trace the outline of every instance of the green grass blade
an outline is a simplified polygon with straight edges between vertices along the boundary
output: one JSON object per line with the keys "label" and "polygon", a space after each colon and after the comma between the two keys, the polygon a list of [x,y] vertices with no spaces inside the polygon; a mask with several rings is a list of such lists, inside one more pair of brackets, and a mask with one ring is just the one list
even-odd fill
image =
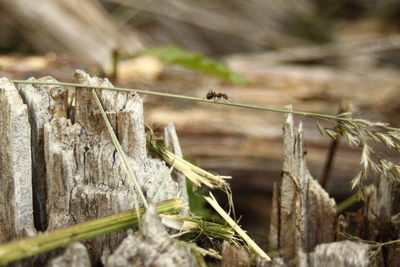
{"label": "green grass blade", "polygon": [[[97,236],[139,225],[138,224],[138,217],[136,211],[128,211],[106,217],[78,224],[65,228],[52,231],[33,237],[20,240],[14,241],[0,245],[0,265],[2,265],[18,260],[32,256],[58,248],[69,244],[73,242],[80,241],[96,237]],[[155,206],[159,214],[177,214],[183,210],[183,204],[181,199],[174,199],[159,203]],[[139,214],[143,215],[146,209],[142,208],[138,210]]]}

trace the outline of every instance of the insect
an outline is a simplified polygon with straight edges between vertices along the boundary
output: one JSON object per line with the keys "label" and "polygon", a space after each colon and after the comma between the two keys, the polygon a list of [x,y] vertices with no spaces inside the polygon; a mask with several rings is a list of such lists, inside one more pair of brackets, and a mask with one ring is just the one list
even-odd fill
{"label": "insect", "polygon": [[221,99],[232,102],[232,103],[234,102],[232,98],[230,98],[227,94],[223,93],[218,93],[212,90],[209,90],[205,98],[207,98],[209,100],[213,99],[216,100],[221,100]]}

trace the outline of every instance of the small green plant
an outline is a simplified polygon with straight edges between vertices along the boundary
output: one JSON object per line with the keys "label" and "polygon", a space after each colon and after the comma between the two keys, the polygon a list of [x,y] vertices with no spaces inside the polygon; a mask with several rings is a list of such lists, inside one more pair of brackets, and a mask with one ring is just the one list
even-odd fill
{"label": "small green plant", "polygon": [[214,60],[206,57],[203,54],[191,52],[182,48],[174,46],[160,46],[147,50],[145,53],[152,55],[158,58],[162,61],[167,64],[174,64],[182,66],[186,68],[201,72],[225,79],[226,80],[235,84],[243,84],[247,83],[247,79],[244,76],[229,69],[227,65],[219,61]]}
{"label": "small green plant", "polygon": [[203,186],[202,187],[198,187],[195,189],[192,182],[191,181],[187,179],[187,189],[189,201],[189,205],[191,213],[196,216],[200,216],[206,220],[216,221],[219,222],[221,221],[220,217],[219,217],[207,207],[207,203],[205,199],[204,200],[204,196],[208,195],[209,191],[210,190]]}

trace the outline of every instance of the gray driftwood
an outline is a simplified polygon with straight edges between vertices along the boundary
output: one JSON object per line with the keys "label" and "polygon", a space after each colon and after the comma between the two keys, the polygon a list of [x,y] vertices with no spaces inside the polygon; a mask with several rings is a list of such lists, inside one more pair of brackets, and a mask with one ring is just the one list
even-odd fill
{"label": "gray driftwood", "polygon": [[32,190],[31,147],[30,143],[31,139],[30,125],[28,117],[28,110],[17,90],[6,78],[1,78],[0,81],[0,243],[23,237],[27,235],[35,235],[33,219]]}
{"label": "gray driftwood", "polygon": [[196,265],[191,255],[189,248],[181,245],[170,236],[162,224],[159,216],[157,213],[154,205],[150,205],[146,211],[141,226],[140,232],[136,232],[135,234],[129,234],[128,236],[108,259],[105,265],[109,267],[142,266],[163,266],[167,267],[174,266],[178,267],[183,266],[187,267]]}

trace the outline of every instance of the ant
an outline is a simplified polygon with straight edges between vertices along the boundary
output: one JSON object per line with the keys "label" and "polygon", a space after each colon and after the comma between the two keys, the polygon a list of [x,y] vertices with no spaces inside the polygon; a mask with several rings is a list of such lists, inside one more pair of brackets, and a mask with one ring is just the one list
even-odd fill
{"label": "ant", "polygon": [[207,98],[207,100],[211,100],[212,99],[217,100],[221,100],[221,99],[232,102],[232,103],[234,102],[227,94],[223,93],[219,93],[212,91],[214,90],[209,90],[205,98]]}

